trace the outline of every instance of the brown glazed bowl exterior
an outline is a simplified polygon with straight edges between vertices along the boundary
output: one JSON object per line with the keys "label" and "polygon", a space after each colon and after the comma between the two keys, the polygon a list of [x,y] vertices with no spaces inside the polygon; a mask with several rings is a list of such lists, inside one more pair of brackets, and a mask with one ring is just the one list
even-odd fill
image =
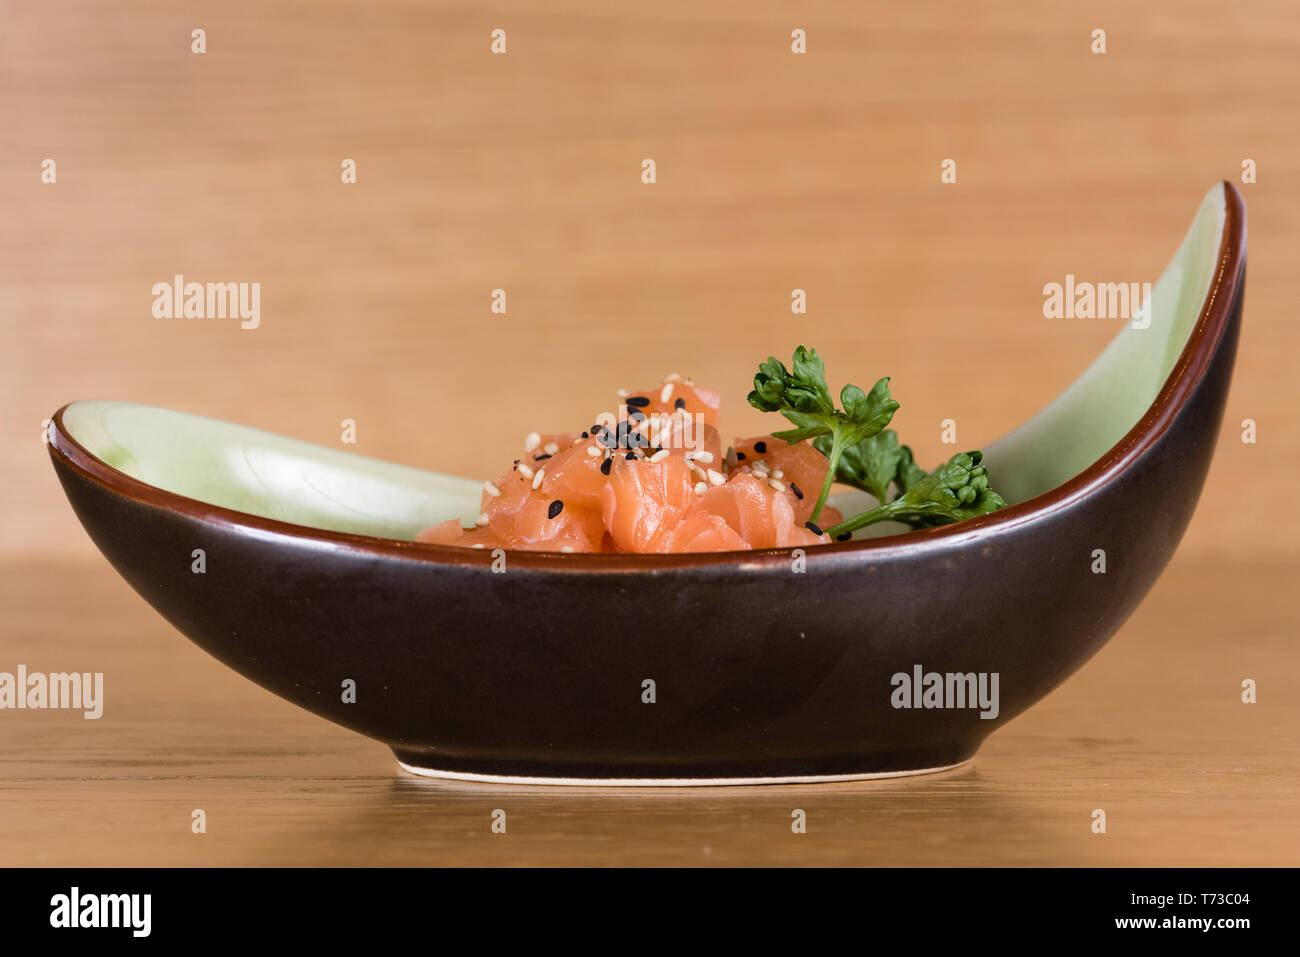
{"label": "brown glazed bowl exterior", "polygon": [[[306,528],[209,505],[138,482],[94,457],[65,432],[60,409],[50,430],[50,454],[67,496],[94,542],[125,579],[176,628],[219,660],[283,698],[390,746],[404,765],[441,773],[589,781],[783,780],[907,772],[951,766],[971,758],[985,737],[1037,701],[1088,660],[1130,615],[1168,562],[1194,510],[1218,435],[1237,344],[1244,284],[1245,218],[1240,194],[1229,186],[1220,270],[1191,337],[1154,404],[1126,437],[1091,467],[1053,491],[980,519],[928,531],[808,549],[804,574],[794,574],[787,551],[658,556],[509,553],[506,574],[493,573],[490,553]],[[1000,711],[991,721],[974,709],[895,709],[891,675],[925,671],[999,673]],[[207,550],[207,575],[191,575],[188,557],[196,547]],[[1095,548],[1107,550],[1108,574],[1088,573]],[[341,700],[344,679],[356,681],[356,703]],[[654,681],[655,702],[642,701],[645,681]]]}

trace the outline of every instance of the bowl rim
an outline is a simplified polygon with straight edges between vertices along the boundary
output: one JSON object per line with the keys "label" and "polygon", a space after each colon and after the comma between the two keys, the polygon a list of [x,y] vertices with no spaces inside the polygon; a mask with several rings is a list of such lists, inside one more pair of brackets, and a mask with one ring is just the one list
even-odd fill
{"label": "bowl rim", "polygon": [[[743,551],[655,554],[627,553],[566,553],[547,551],[507,550],[509,568],[590,573],[655,572],[718,566],[740,570],[787,569],[792,552],[801,547],[809,559],[862,557],[873,562],[956,545],[1012,529],[1068,507],[1120,475],[1165,432],[1208,369],[1229,322],[1242,280],[1246,243],[1244,199],[1233,183],[1223,180],[1225,215],[1218,253],[1218,267],[1194,327],[1169,376],[1140,420],[1110,449],[1080,473],[1040,495],[989,514],[950,525],[840,543]],[[114,493],[144,505],[182,514],[211,525],[310,540],[326,547],[458,567],[490,566],[494,560],[493,550],[419,542],[323,529],[259,516],[190,498],[138,480],[98,458],[71,436],[62,419],[73,401],[56,411],[47,432],[50,455],[86,479]]]}

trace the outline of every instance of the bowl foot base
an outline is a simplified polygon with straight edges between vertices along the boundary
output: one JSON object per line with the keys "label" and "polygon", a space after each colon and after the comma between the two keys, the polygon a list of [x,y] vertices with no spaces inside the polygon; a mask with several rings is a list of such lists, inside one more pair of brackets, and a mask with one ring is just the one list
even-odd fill
{"label": "bowl foot base", "polygon": [[940,766],[892,771],[809,775],[769,775],[738,777],[593,777],[515,775],[440,769],[410,763],[409,756],[397,756],[399,767],[413,774],[440,779],[506,785],[533,785],[589,787],[689,787],[811,784],[873,780],[931,774],[951,770],[970,763],[971,758]]}

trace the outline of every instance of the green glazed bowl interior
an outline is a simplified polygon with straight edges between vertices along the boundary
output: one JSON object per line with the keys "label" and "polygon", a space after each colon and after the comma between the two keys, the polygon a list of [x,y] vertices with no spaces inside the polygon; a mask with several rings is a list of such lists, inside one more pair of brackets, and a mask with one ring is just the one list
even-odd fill
{"label": "green glazed bowl interior", "polygon": [[[482,483],[379,460],[201,416],[126,402],[91,400],[71,403],[62,414],[66,432],[94,456],[141,482],[204,503],[281,522],[326,530],[410,541],[421,529],[456,517],[470,525],[479,512]],[[1110,345],[1086,371],[1041,413],[986,449],[986,461],[1008,503],[1023,502],[1059,486],[1095,462],[1137,424],[1168,377],[1194,325],[1213,279],[1225,214],[1224,189],[1219,184],[1206,195],[1177,254],[1153,288],[1146,329],[1127,321]],[[850,491],[837,494],[831,501],[847,513],[870,506],[870,496]],[[861,531],[859,538],[898,533],[903,527],[887,523]]]}

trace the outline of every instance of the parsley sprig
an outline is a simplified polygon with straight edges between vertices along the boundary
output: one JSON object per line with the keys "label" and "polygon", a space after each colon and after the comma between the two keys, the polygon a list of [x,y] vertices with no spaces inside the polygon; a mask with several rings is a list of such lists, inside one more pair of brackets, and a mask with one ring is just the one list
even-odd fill
{"label": "parsley sprig", "polygon": [[[841,409],[835,407],[825,375],[824,364],[816,352],[801,345],[795,350],[791,370],[773,356],[760,366],[747,401],[764,412],[779,412],[796,427],[771,434],[792,444],[809,439],[828,459],[829,469],[809,521],[815,525],[834,481],[869,492],[881,504],[826,530],[833,538],[880,521],[900,521],[916,529],[964,520],[1003,508],[1007,503],[990,487],[980,451],[958,453],[929,474],[916,465],[911,449],[899,443],[896,431],[886,428],[900,404],[890,395],[888,378],[881,378],[868,393],[849,383],[840,392]],[[897,491],[893,500],[889,497],[891,487]]]}
{"label": "parsley sprig", "polygon": [[800,345],[795,351],[791,370],[773,356],[763,363],[754,379],[754,389],[748,396],[749,403],[763,411],[781,413],[794,425],[793,429],[774,432],[773,436],[793,444],[811,438],[825,440],[829,445],[821,447],[831,464],[810,518],[814,525],[823,508],[836,474],[836,465],[846,450],[880,433],[892,418],[899,405],[890,395],[887,378],[880,379],[868,394],[855,385],[845,385],[840,393],[841,410],[836,408],[826,381],[824,365],[817,352]]}

